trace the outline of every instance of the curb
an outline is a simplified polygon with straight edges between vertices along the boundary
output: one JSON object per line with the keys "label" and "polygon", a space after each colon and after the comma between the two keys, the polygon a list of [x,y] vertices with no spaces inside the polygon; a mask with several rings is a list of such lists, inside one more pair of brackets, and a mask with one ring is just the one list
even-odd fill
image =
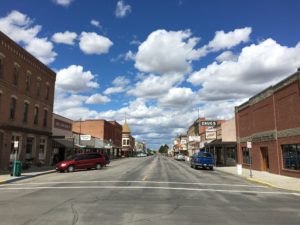
{"label": "curb", "polygon": [[25,175],[20,177],[16,177],[8,180],[4,180],[0,181],[0,185],[12,183],[18,181],[27,179],[32,178],[43,175],[52,174],[50,173],[54,173],[57,171],[55,170],[50,170],[52,171],[48,171],[33,175],[27,175],[27,176]]}
{"label": "curb", "polygon": [[[278,187],[273,185],[273,184],[260,180],[253,178],[246,178],[246,180],[257,183],[267,186],[274,188],[280,188]],[[282,189],[281,187],[280,189]]]}
{"label": "curb", "polygon": [[253,182],[261,184],[267,186],[275,188],[280,188],[276,186],[275,186],[270,183],[260,180],[253,178],[246,177],[241,175],[231,173],[231,172],[224,171],[222,170],[218,170],[216,167],[215,170],[223,173],[229,174],[234,176],[238,176],[239,177],[247,180]]}

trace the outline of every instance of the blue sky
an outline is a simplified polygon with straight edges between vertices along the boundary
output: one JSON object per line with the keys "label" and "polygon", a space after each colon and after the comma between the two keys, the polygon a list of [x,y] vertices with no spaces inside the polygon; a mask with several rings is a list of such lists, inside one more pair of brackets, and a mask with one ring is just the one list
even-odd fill
{"label": "blue sky", "polygon": [[187,127],[196,119],[199,107],[200,115],[212,119],[227,119],[233,116],[234,106],[240,104],[256,93],[296,71],[300,64],[299,1],[266,1],[174,0],[157,1],[135,0],[103,0],[99,1],[93,0],[86,1],[80,0],[31,0],[25,1],[9,0],[1,2],[0,15],[0,29],[51,68],[57,72],[55,112],[73,119],[103,118],[123,123],[125,112],[134,136],[141,141],[145,141],[153,148],[165,143],[170,144],[177,134],[186,132]]}

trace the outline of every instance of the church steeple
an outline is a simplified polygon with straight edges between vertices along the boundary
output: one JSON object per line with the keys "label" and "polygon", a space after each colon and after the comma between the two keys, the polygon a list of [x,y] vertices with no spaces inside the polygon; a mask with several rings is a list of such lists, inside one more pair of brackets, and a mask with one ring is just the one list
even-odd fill
{"label": "church steeple", "polygon": [[123,126],[122,127],[122,132],[125,133],[131,133],[131,131],[127,123],[127,117],[125,112],[125,121]]}

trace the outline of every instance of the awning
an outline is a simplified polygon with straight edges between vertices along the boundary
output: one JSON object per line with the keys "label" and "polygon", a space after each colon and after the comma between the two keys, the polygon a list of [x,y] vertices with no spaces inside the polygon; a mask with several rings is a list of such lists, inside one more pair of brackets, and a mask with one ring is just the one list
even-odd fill
{"label": "awning", "polygon": [[218,139],[216,140],[214,140],[209,143],[207,143],[206,142],[205,147],[215,147],[213,146],[217,147],[226,146],[230,147],[232,146],[236,146],[236,142],[222,142],[222,140]]}
{"label": "awning", "polygon": [[57,147],[59,148],[61,147],[72,148],[76,147],[73,142],[73,140],[65,139],[53,139],[53,147]]}

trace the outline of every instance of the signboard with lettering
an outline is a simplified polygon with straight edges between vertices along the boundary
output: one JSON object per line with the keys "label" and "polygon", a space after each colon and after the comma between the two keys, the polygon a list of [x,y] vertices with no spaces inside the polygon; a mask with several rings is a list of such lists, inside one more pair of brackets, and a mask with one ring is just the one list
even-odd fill
{"label": "signboard with lettering", "polygon": [[80,135],[80,140],[83,141],[90,141],[91,139],[91,135]]}
{"label": "signboard with lettering", "polygon": [[57,128],[70,131],[72,130],[72,124],[61,120],[55,119],[54,120],[54,127]]}
{"label": "signboard with lettering", "polygon": [[214,127],[217,126],[217,121],[200,121],[200,126],[210,126]]}
{"label": "signboard with lettering", "polygon": [[212,128],[208,128],[210,129],[206,129],[205,136],[206,134],[206,140],[209,140],[216,139],[216,135],[217,137],[216,133],[216,129]]}
{"label": "signboard with lettering", "polygon": [[183,139],[180,141],[180,144],[187,144],[187,140]]}
{"label": "signboard with lettering", "polygon": [[200,142],[200,136],[189,136],[189,142]]}

